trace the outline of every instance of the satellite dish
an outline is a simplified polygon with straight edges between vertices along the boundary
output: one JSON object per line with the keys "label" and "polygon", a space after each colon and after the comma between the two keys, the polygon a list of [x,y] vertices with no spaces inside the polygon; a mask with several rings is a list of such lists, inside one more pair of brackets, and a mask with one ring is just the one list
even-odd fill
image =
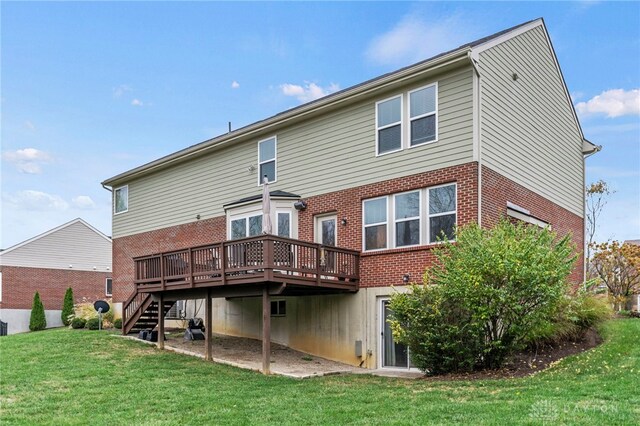
{"label": "satellite dish", "polygon": [[109,304],[106,301],[102,300],[98,300],[94,303],[94,307],[96,311],[103,314],[108,312],[110,308]]}

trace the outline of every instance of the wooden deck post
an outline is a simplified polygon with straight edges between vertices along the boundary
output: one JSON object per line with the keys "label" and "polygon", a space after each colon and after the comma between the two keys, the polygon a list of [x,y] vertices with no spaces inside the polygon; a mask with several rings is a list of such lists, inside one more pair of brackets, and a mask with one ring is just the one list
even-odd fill
{"label": "wooden deck post", "polygon": [[206,297],[205,318],[205,361],[212,361],[212,305],[211,290],[212,289],[208,288]]}
{"label": "wooden deck post", "polygon": [[164,297],[163,293],[160,293],[158,303],[158,332],[157,347],[162,350],[164,347],[164,330],[165,332],[164,323]]}
{"label": "wooden deck post", "polygon": [[266,283],[263,288],[263,323],[262,344],[263,366],[263,374],[270,374],[270,319],[270,302],[269,287]]}

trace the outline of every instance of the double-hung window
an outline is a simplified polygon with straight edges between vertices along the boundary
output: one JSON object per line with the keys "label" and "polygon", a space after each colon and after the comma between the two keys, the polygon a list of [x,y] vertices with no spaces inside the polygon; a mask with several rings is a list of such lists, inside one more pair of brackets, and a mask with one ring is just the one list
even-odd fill
{"label": "double-hung window", "polygon": [[114,190],[114,214],[123,213],[128,211],[128,186],[122,186]]}
{"label": "double-hung window", "polygon": [[281,237],[285,237],[289,238],[291,235],[291,212],[277,212],[277,235]]}
{"label": "double-hung window", "polygon": [[376,105],[377,135],[377,154],[384,154],[402,149],[402,108],[403,98],[401,95],[390,99],[379,102]]}
{"label": "double-hung window", "polygon": [[437,108],[437,85],[433,84],[409,93],[409,108],[410,130],[410,146],[414,146],[435,141],[437,137],[437,118],[436,114]]}
{"label": "double-hung window", "polygon": [[373,199],[364,201],[364,242],[365,250],[373,250],[387,248],[387,197],[381,198]]}
{"label": "double-hung window", "polygon": [[256,215],[233,219],[231,221],[230,239],[238,239],[253,236],[260,235],[262,232],[262,214],[258,214],[260,215]]}
{"label": "double-hung window", "polygon": [[276,163],[277,141],[275,136],[268,139],[260,141],[258,144],[259,166],[259,184],[262,184],[265,176],[267,177],[268,182],[272,182],[276,181]]}
{"label": "double-hung window", "polygon": [[376,154],[381,155],[424,144],[437,141],[438,137],[438,86],[436,82],[376,103]]}
{"label": "double-hung window", "polygon": [[457,217],[456,184],[447,184],[439,186],[415,190],[367,200],[363,200],[363,246],[366,251],[405,247],[436,243],[443,240],[454,240],[455,229]]}

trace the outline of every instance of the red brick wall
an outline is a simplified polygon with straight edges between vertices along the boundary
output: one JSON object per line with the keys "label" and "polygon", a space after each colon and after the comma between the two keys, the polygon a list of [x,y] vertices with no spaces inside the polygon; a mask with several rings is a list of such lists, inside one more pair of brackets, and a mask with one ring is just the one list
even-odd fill
{"label": "red brick wall", "polygon": [[518,205],[530,211],[532,215],[551,224],[553,230],[561,236],[571,233],[573,242],[576,246],[578,257],[573,271],[569,279],[575,283],[583,282],[583,271],[584,257],[583,253],[584,241],[584,220],[579,216],[561,207],[542,196],[533,192],[514,182],[483,165],[482,172],[482,226],[490,226],[496,223],[500,217],[506,215],[507,209],[507,201]]}
{"label": "red brick wall", "polygon": [[[312,197],[306,198],[307,209],[299,213],[299,239],[313,241],[314,217],[319,214],[328,213],[336,213],[338,220],[338,246],[362,251],[362,200],[376,197],[453,182],[457,182],[458,208],[457,224],[461,225],[477,221],[477,201],[478,197],[477,180],[477,163],[466,164],[417,174]],[[361,287],[401,285],[403,275],[409,273],[412,281],[421,281],[425,267],[432,261],[431,246],[386,250],[382,252],[364,253],[360,260]],[[342,218],[347,218],[347,226],[339,225]]]}
{"label": "red brick wall", "polygon": [[45,308],[49,310],[61,310],[65,293],[68,287],[72,287],[76,302],[81,302],[83,298],[92,301],[105,298],[105,285],[107,277],[112,277],[111,273],[101,272],[37,268],[6,266],[2,266],[2,301],[0,305],[3,309],[31,309],[35,292],[38,291]]}
{"label": "red brick wall", "polygon": [[130,296],[134,289],[134,264],[132,258],[147,255],[222,241],[226,239],[226,220],[224,216],[208,219],[119,238],[113,239],[113,302],[123,302]]}

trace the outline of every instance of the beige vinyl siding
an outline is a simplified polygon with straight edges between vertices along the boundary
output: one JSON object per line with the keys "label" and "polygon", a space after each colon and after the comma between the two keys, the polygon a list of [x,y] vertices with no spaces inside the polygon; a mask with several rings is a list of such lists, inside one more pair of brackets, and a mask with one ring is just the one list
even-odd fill
{"label": "beige vinyl siding", "polygon": [[[576,214],[583,216],[583,172],[582,139],[542,26],[538,26],[494,47],[480,53],[481,91],[481,157],[483,164]],[[513,82],[512,73],[518,74],[518,79]]]}
{"label": "beige vinyl siding", "polygon": [[99,271],[104,272],[111,271],[112,259],[112,243],[104,237],[80,222],[76,222],[65,227],[36,239],[5,253],[0,253],[0,265],[11,266],[92,271]]}
{"label": "beige vinyl siding", "polygon": [[[271,190],[283,190],[307,197],[383,180],[465,163],[472,160],[472,72],[469,66],[452,72],[408,85],[398,90],[386,91],[343,109],[311,119],[301,124],[285,127],[249,140],[231,145],[212,153],[125,183],[129,185],[129,211],[113,217],[113,238],[195,221],[198,214],[202,219],[224,215],[223,205],[243,197],[260,194],[262,189],[257,185],[258,141],[271,136],[277,136],[277,182],[270,184]],[[375,101],[429,84],[438,80],[439,126],[438,142],[376,157]],[[250,173],[250,165],[257,169]]]}

